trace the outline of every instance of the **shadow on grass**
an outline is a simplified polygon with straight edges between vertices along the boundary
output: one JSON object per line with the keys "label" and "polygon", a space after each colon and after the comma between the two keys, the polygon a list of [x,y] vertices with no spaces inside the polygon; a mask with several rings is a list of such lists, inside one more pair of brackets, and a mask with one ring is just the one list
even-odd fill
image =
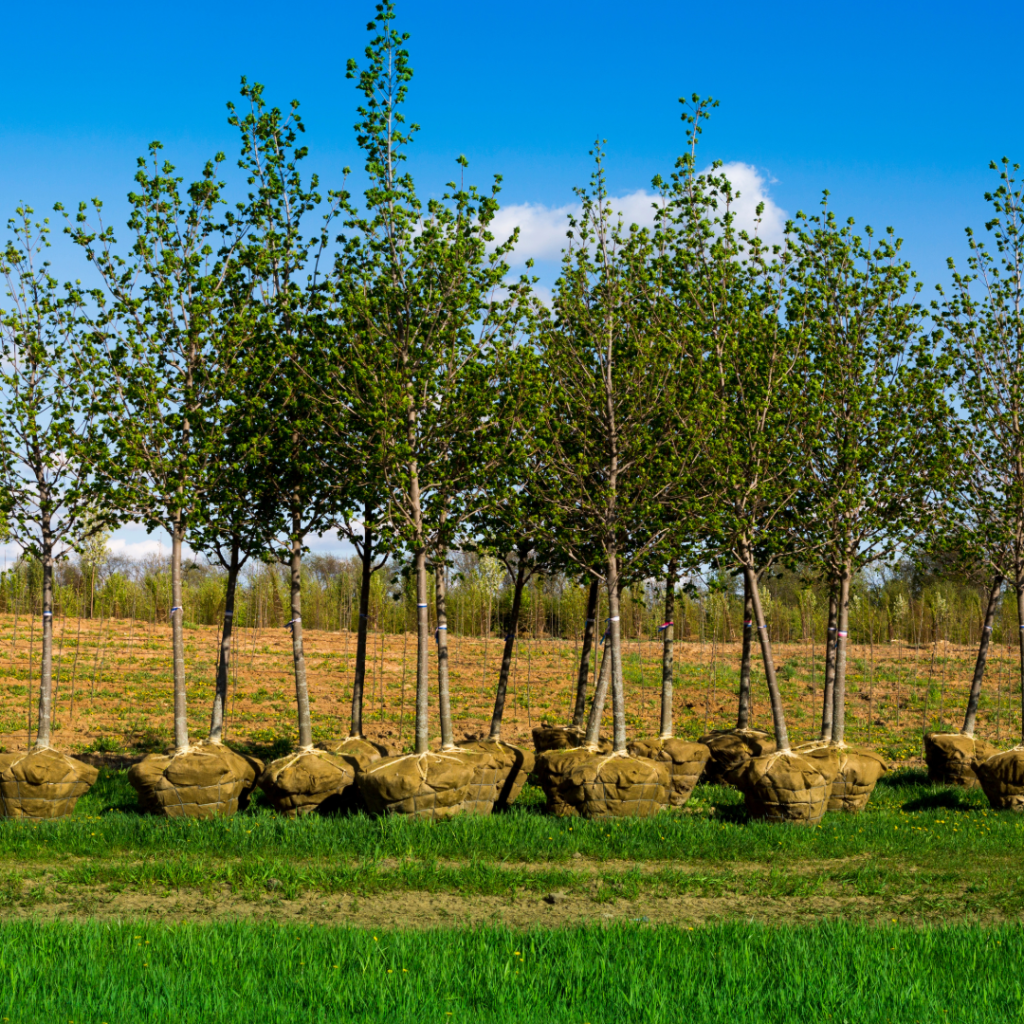
{"label": "shadow on grass", "polygon": [[903,804],[901,809],[907,812],[933,810],[972,811],[981,809],[978,805],[969,800],[963,792],[951,789],[946,789],[922,795]]}

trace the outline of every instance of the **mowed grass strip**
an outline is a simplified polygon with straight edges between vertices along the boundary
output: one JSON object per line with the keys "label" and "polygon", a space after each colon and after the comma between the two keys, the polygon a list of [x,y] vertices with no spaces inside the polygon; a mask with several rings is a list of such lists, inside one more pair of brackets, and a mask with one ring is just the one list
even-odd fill
{"label": "mowed grass strip", "polygon": [[475,1024],[575,1024],[752,1021],[1002,1022],[1020,1020],[1024,1011],[1024,982],[1017,968],[1024,954],[1024,931],[1016,926],[912,929],[895,926],[868,927],[837,923],[801,928],[730,924],[686,930],[639,925],[525,932],[496,928],[393,932],[328,927],[231,924],[49,923],[20,922],[0,925],[0,1009],[11,1024],[63,1021],[186,1024],[309,1024],[313,1022],[471,1022]]}
{"label": "mowed grass strip", "polygon": [[528,787],[510,813],[486,817],[463,815],[442,823],[356,815],[288,820],[258,804],[231,818],[205,821],[151,818],[135,812],[135,796],[122,772],[106,772],[68,820],[38,823],[0,819],[0,864],[54,862],[68,856],[95,861],[187,856],[197,858],[355,861],[409,859],[567,865],[576,855],[597,861],[789,864],[861,857],[892,859],[909,867],[968,868],[985,857],[1019,859],[1024,852],[1024,817],[1008,812],[994,813],[981,792],[931,786],[920,772],[899,772],[883,779],[863,814],[830,813],[817,828],[772,825],[747,818],[739,792],[725,787],[699,785],[688,808],[648,819],[608,822],[551,818],[541,813],[543,798],[537,787]]}

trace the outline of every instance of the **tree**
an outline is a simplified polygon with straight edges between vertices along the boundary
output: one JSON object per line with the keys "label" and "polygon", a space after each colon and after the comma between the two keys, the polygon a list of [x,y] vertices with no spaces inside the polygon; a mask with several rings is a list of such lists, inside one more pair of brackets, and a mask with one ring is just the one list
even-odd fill
{"label": "tree", "polygon": [[16,219],[8,221],[9,238],[0,258],[0,271],[6,284],[9,308],[0,314],[0,490],[3,494],[6,532],[29,555],[38,559],[42,570],[42,640],[36,750],[46,750],[51,743],[54,585],[54,563],[103,533],[114,523],[105,482],[93,470],[105,453],[104,430],[111,412],[89,338],[88,302],[97,299],[76,283],[57,283],[46,255],[50,246],[48,221],[34,222],[32,208],[19,206]]}
{"label": "tree", "polygon": [[453,746],[448,692],[444,565],[461,529],[483,498],[487,468],[498,461],[501,441],[495,425],[502,420],[496,404],[515,399],[497,391],[513,311],[521,298],[522,286],[514,284],[499,302],[494,293],[504,285],[508,267],[503,261],[511,241],[487,251],[493,239],[488,230],[497,208],[498,178],[489,196],[453,181],[442,198],[420,203],[412,176],[400,168],[418,125],[406,126],[402,109],[412,75],[404,35],[394,28],[394,5],[379,3],[364,68],[350,60],[348,70],[364,97],[356,132],[370,182],[364,197],[365,212],[350,219],[336,266],[337,287],[343,292],[337,307],[343,330],[353,339],[344,378],[337,374],[337,406],[349,410],[354,427],[378,446],[371,463],[380,470],[388,491],[386,515],[390,534],[410,552],[416,584],[417,638],[416,753],[428,752],[428,565],[433,565],[436,581],[439,698],[443,747]]}
{"label": "tree", "polygon": [[789,316],[805,317],[809,355],[813,362],[815,407],[808,412],[815,432],[814,457],[806,462],[807,484],[805,542],[835,590],[837,608],[831,742],[841,747],[845,741],[845,690],[852,577],[866,565],[891,552],[920,525],[932,502],[944,440],[946,411],[942,393],[945,380],[935,365],[931,341],[923,330],[924,310],[911,296],[921,290],[908,263],[900,259],[901,241],[890,227],[877,243],[869,226],[862,237],[855,234],[853,218],[840,225],[827,205],[826,191],[822,215],[802,219]]}
{"label": "tree", "polygon": [[149,530],[166,529],[171,538],[172,637],[174,694],[174,745],[179,754],[189,750],[182,623],[182,548],[189,529],[202,523],[223,479],[221,463],[225,400],[235,394],[232,381],[248,345],[242,332],[224,333],[218,329],[230,318],[230,308],[243,300],[249,289],[238,260],[248,225],[230,216],[220,220],[224,183],[215,176],[222,154],[206,164],[201,178],[184,189],[173,165],[160,159],[161,143],[153,142],[147,158],[139,159],[127,230],[134,236],[130,253],[119,255],[114,230],[102,224],[102,202],[92,200],[97,226],[89,227],[87,204],[81,203],[70,234],[97,270],[110,300],[97,324],[105,343],[106,367],[121,413],[107,422],[108,457],[94,467],[98,477],[117,489],[120,512],[144,523]]}
{"label": "tree", "polygon": [[[657,435],[663,421],[662,408],[673,403],[674,388],[679,386],[678,338],[668,309],[658,260],[660,235],[633,225],[627,229],[615,219],[605,180],[600,143],[594,151],[596,166],[590,190],[578,190],[583,212],[571,222],[570,243],[554,293],[553,318],[540,329],[540,357],[547,379],[535,488],[553,542],[582,570],[601,580],[607,589],[609,610],[608,653],[613,705],[614,751],[626,753],[619,594],[634,566],[663,541],[678,510],[685,480],[670,445]],[[594,704],[603,697],[599,680]]]}
{"label": "tree", "polygon": [[[990,166],[999,173],[999,185],[985,196],[993,211],[986,226],[994,243],[994,250],[967,229],[969,253],[966,272],[960,272],[950,258],[953,283],[950,295],[935,307],[946,333],[944,351],[949,360],[964,427],[962,494],[983,547],[999,557],[999,568],[1014,588],[1021,631],[1020,678],[1024,683],[1024,319],[1024,193],[1019,180],[1019,166],[1004,158]],[[993,807],[1013,805],[1015,765],[1024,754],[1024,737],[1014,750],[974,765]],[[999,790],[1000,780],[1006,781],[1010,788]]]}

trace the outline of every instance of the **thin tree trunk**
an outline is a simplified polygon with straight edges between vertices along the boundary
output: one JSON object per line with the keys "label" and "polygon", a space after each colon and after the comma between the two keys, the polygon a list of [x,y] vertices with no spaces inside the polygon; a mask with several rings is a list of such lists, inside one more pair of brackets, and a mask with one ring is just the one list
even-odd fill
{"label": "thin tree trunk", "polygon": [[174,743],[177,751],[185,751],[189,745],[187,718],[187,703],[185,683],[185,667],[183,629],[182,584],[181,568],[184,528],[179,511],[176,516],[172,532],[171,574],[171,593],[172,605],[170,613],[172,633],[174,717]]}
{"label": "thin tree trunk", "polygon": [[1022,700],[1022,734],[1020,742],[1024,746],[1024,563],[1018,556],[1016,571],[1016,591],[1019,629],[1018,634],[1019,666]]}
{"label": "thin tree trunk", "polygon": [[370,509],[368,505],[364,508],[364,533],[361,563],[361,576],[359,600],[359,615],[357,631],[357,646],[352,698],[350,736],[356,738],[363,738],[362,719],[364,692],[369,605],[372,574],[373,544],[373,533],[369,523]]}
{"label": "thin tree trunk", "polygon": [[750,589],[744,573],[744,617],[740,674],[739,697],[736,729],[745,730],[749,728],[751,696],[751,654],[753,631],[753,604]]}
{"label": "thin tree trunk", "polygon": [[609,638],[612,658],[611,673],[613,708],[613,748],[615,752],[626,751],[626,734],[620,622],[620,597],[618,583],[618,566],[617,553],[613,547],[608,554]]}
{"label": "thin tree trunk", "polygon": [[447,551],[441,550],[438,554],[438,562],[435,572],[435,601],[437,622],[436,631],[438,666],[438,682],[439,712],[442,750],[449,750],[454,748],[453,728],[450,701],[447,623],[447,610],[446,606],[447,592],[446,567],[443,561]]}
{"label": "thin tree trunk", "polygon": [[974,733],[978,706],[996,608],[1003,581],[1002,575],[996,574],[990,591],[973,678],[963,725],[961,731],[964,736],[973,737]]}
{"label": "thin tree trunk", "polygon": [[415,746],[415,753],[425,753],[429,750],[428,711],[429,659],[429,625],[427,595],[426,562],[426,551],[421,547],[415,554],[417,605],[417,644]]}
{"label": "thin tree trunk", "polygon": [[510,673],[520,611],[522,595],[526,580],[526,570],[525,559],[519,558],[514,586],[510,630],[505,638],[501,665],[489,735],[489,741],[499,741],[501,736],[501,726],[506,700],[507,686]]}
{"label": "thin tree trunk", "polygon": [[52,540],[48,522],[44,522],[42,540],[42,635],[41,668],[36,744],[36,748],[42,749],[50,747],[52,711],[52,640],[53,618],[53,565]]}
{"label": "thin tree trunk", "polygon": [[771,644],[761,605],[756,573],[752,566],[744,564],[744,573],[751,595],[754,620],[758,632],[767,685],[770,699],[777,750],[782,753],[790,750],[790,746],[784,713],[778,688]]}
{"label": "thin tree trunk", "polygon": [[836,659],[836,636],[838,617],[838,599],[834,582],[830,585],[825,662],[825,674],[820,735],[820,741],[827,742],[833,738],[833,708]]}
{"label": "thin tree trunk", "polygon": [[603,648],[598,675],[595,685],[594,694],[590,709],[585,737],[585,746],[597,747],[599,739],[601,721],[603,714],[611,671],[610,643],[606,639]]}
{"label": "thin tree trunk", "polygon": [[232,540],[230,560],[228,571],[222,636],[221,640],[215,694],[211,717],[209,740],[218,743],[222,741],[224,721],[226,710],[229,676],[231,661],[234,611],[238,576],[240,567],[240,540],[236,535]]}
{"label": "thin tree trunk", "polygon": [[674,685],[673,675],[674,671],[673,660],[675,588],[676,583],[677,563],[674,558],[669,561],[665,583],[665,601],[663,627],[663,647],[661,701],[660,737],[663,741],[672,738],[674,731],[673,715]]}
{"label": "thin tree trunk", "polygon": [[599,597],[599,581],[595,578],[590,584],[587,601],[585,625],[577,681],[575,702],[572,725],[577,728],[582,728],[585,720],[585,706],[586,690],[589,682],[591,657],[596,633],[596,620]]}
{"label": "thin tree trunk", "polygon": [[831,741],[832,745],[843,745],[845,741],[845,687],[847,659],[851,578],[851,569],[849,561],[845,561],[841,570],[839,585],[838,610],[835,650],[835,677],[833,687],[833,716]]}
{"label": "thin tree trunk", "polygon": [[303,750],[312,749],[312,738],[311,719],[304,653],[301,611],[301,576],[302,554],[301,522],[298,511],[293,510],[290,567],[291,630],[296,693],[299,737],[299,748]]}

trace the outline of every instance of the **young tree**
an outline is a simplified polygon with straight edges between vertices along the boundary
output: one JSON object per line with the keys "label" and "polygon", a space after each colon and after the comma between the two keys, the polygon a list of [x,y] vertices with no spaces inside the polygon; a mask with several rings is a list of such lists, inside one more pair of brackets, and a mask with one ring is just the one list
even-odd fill
{"label": "young tree", "polygon": [[[901,242],[890,227],[877,243],[870,227],[859,237],[852,219],[841,225],[827,206],[827,191],[822,215],[804,219],[794,277],[793,307],[805,316],[815,381],[816,446],[813,460],[809,460],[806,504],[814,513],[805,518],[805,541],[822,566],[824,576],[838,585],[831,744],[841,747],[845,744],[845,696],[851,583],[858,570],[889,553],[921,524],[937,484],[937,466],[944,449],[946,410],[943,395],[944,379],[933,360],[931,340],[923,333],[923,308],[912,298],[920,289],[908,264],[900,258]],[[874,778],[877,769],[864,765],[862,769]]]}
{"label": "young tree", "polygon": [[[188,531],[203,524],[224,480],[222,435],[228,401],[237,396],[236,379],[250,340],[240,331],[222,331],[234,307],[245,303],[252,286],[239,260],[249,224],[223,212],[225,183],[216,177],[221,154],[205,166],[201,178],[185,188],[173,165],[160,159],[161,144],[154,142],[139,163],[128,228],[133,240],[129,253],[119,254],[113,229],[102,224],[102,202],[91,204],[98,225],[90,227],[87,204],[80,204],[75,224],[67,229],[99,274],[110,299],[97,325],[105,343],[106,369],[119,406],[119,417],[107,420],[108,457],[95,469],[99,478],[118,484],[120,510],[153,530],[165,529],[171,537],[172,640],[174,695],[174,749],[171,757],[152,755],[133,770],[132,779],[144,804],[164,814],[200,814],[233,810],[243,781],[216,751],[191,747],[187,720],[182,601],[182,550]],[[193,795],[202,788],[199,802],[182,801],[182,788],[176,783],[182,758],[190,759],[209,786],[187,788]]]}
{"label": "young tree", "polygon": [[[87,337],[89,326],[86,306],[91,297],[76,283],[59,284],[52,274],[46,251],[50,246],[48,221],[34,222],[32,208],[18,207],[16,219],[8,221],[9,239],[0,256],[0,270],[6,285],[8,308],[0,314],[0,492],[3,496],[6,532],[26,553],[38,559],[42,569],[42,639],[36,743],[31,755],[4,755],[0,770],[19,779],[18,793],[30,794],[35,807],[45,807],[47,817],[69,814],[78,796],[87,791],[97,774],[95,769],[51,751],[54,584],[54,563],[113,522],[98,511],[108,494],[93,468],[105,452],[103,430],[108,410],[96,374],[96,365]],[[5,814],[40,816],[5,797]],[[56,798],[62,783],[70,783],[73,796]]]}
{"label": "young tree", "polygon": [[751,602],[770,699],[777,752],[751,760],[736,782],[744,788],[750,810],[774,820],[818,821],[824,812],[836,766],[831,759],[808,757],[791,749],[759,587],[759,554],[789,549],[794,511],[814,434],[806,409],[813,406],[813,382],[802,313],[796,304],[786,305],[792,257],[790,238],[772,248],[735,226],[735,190],[716,165],[706,174],[696,174],[694,146],[697,132],[711,104],[694,95],[690,114],[691,151],[682,158],[667,190],[679,239],[674,255],[674,288],[682,295],[679,304],[689,310],[694,331],[702,338],[706,416],[716,427],[699,435],[704,464],[701,476],[716,483],[707,530],[724,559],[742,571]]}
{"label": "young tree", "polygon": [[[945,347],[964,424],[964,472],[971,515],[990,551],[1001,552],[1005,541],[1010,548],[1002,573],[1014,588],[1020,626],[1020,678],[1024,684],[1024,319],[1024,191],[1019,180],[1020,167],[1005,158],[990,166],[999,173],[999,185],[985,196],[993,211],[987,225],[994,249],[967,230],[969,252],[966,272],[958,272],[952,259],[948,262],[953,273],[952,293],[936,309],[946,333]],[[1024,751],[1024,737],[1013,750],[974,762],[974,769],[993,807],[1020,806],[1024,789],[1018,782]]]}
{"label": "young tree", "polygon": [[[607,659],[612,692],[614,753],[627,757],[619,601],[621,588],[639,563],[663,541],[680,516],[684,484],[678,430],[669,440],[659,435],[665,420],[663,409],[674,404],[674,389],[680,386],[680,341],[662,281],[661,234],[617,223],[607,191],[600,145],[591,190],[579,190],[583,212],[572,222],[571,247],[563,257],[562,273],[555,287],[553,319],[540,332],[540,358],[547,375],[544,419],[534,488],[553,538],[566,557],[605,583],[609,609]],[[632,767],[606,760],[586,762],[587,751],[579,757],[569,750],[555,761],[555,752],[546,756],[545,772],[584,771],[583,791],[596,784],[595,793],[617,772],[646,772],[667,798],[668,771],[658,763],[636,760]],[[596,690],[590,725],[603,699],[603,670]],[[598,813],[588,796],[582,804],[582,813]],[[637,805],[637,813],[651,813],[657,803]]]}

